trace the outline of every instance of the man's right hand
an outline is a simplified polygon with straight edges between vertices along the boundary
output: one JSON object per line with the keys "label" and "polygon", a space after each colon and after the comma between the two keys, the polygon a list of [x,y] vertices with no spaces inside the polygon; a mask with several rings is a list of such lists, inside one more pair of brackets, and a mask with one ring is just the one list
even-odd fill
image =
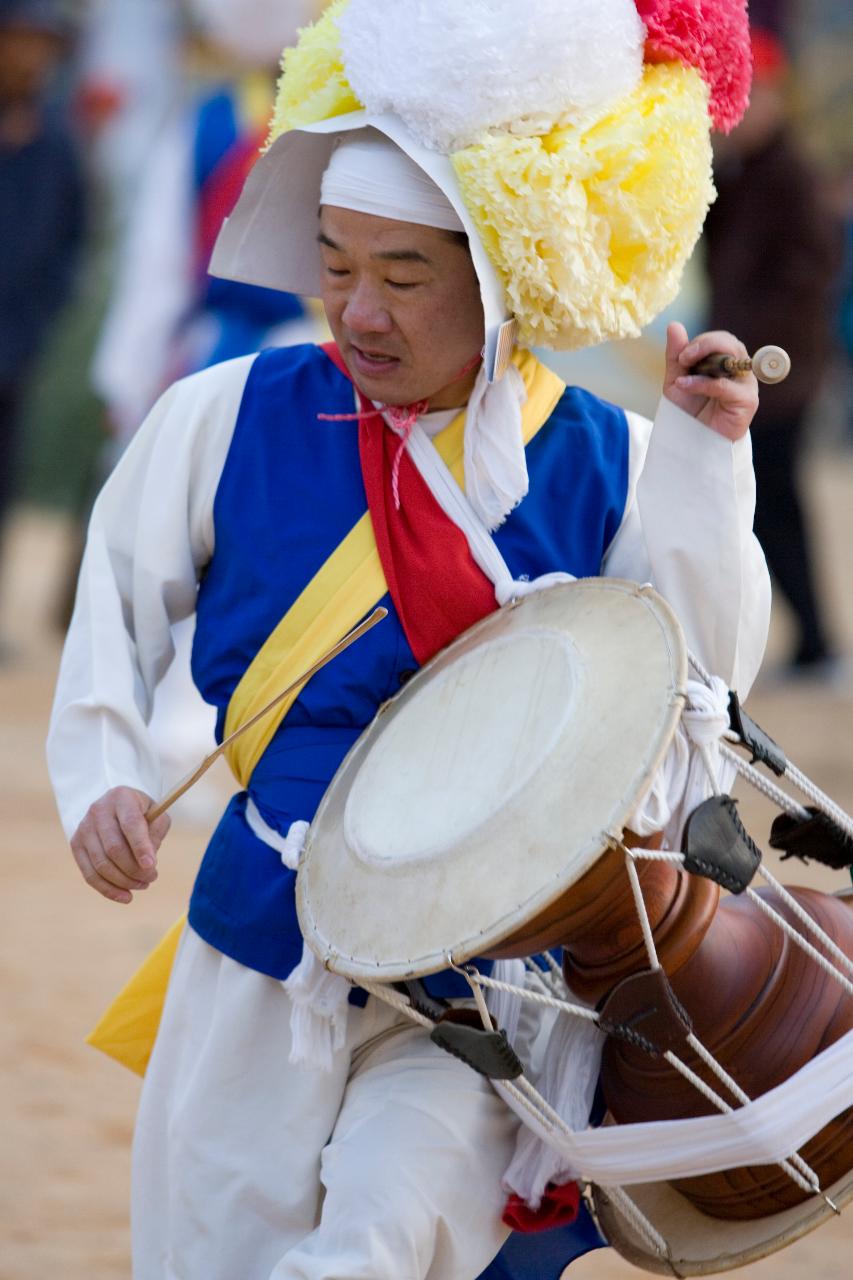
{"label": "man's right hand", "polygon": [[117,787],[110,790],[92,804],[71,839],[71,848],[80,871],[89,885],[111,901],[131,903],[133,891],[146,889],[157,877],[157,852],[171,824],[171,818],[165,813],[150,825],[145,816],[155,802],[143,792],[127,787]]}

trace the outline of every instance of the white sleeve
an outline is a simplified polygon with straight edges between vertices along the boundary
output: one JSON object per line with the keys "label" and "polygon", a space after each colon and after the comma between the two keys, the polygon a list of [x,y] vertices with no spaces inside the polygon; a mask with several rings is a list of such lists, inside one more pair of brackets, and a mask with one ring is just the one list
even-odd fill
{"label": "white sleeve", "polygon": [[627,413],[630,435],[629,489],[624,519],[606,555],[603,570],[606,575],[650,582],[674,609],[686,634],[687,644],[711,674],[719,676],[745,698],[757,674],[764,654],[770,615],[770,583],[763,553],[752,532],[755,503],[755,484],[749,434],[733,444],[662,397],[653,425],[637,415]]}
{"label": "white sleeve", "polygon": [[214,367],[176,384],[160,399],[110,477],[94,507],[73,616],[63,654],[47,744],[48,765],[64,827],[70,836],[92,801],[114,786],[134,786],[157,798],[161,789],[160,762],[148,729],[154,690],[174,655],[170,625],[194,613],[199,573],[212,557],[214,541],[213,504],[253,355]]}

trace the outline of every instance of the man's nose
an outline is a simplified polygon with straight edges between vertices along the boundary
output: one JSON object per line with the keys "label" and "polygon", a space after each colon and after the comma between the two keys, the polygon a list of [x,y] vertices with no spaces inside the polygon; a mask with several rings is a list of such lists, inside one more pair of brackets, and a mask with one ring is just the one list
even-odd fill
{"label": "man's nose", "polygon": [[378,290],[369,282],[359,281],[353,285],[342,314],[343,323],[353,332],[362,333],[388,333],[392,326],[390,315],[382,303]]}

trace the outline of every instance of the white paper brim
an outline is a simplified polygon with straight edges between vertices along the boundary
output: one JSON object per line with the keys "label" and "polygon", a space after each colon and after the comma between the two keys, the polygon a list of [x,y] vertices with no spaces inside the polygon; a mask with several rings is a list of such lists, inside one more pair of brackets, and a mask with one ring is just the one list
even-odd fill
{"label": "white paper brim", "polygon": [[284,133],[253,167],[234,211],[224,223],[216,243],[209,269],[214,276],[318,298],[321,292],[321,259],[317,241],[322,177],[338,135],[370,126],[385,134],[419,165],[444,193],[457,212],[468,236],[473,263],[479,280],[485,320],[485,358],[489,380],[494,378],[501,326],[509,320],[502,288],[463,200],[450,160],[446,156],[422,147],[398,118],[391,114],[373,115],[358,111]]}

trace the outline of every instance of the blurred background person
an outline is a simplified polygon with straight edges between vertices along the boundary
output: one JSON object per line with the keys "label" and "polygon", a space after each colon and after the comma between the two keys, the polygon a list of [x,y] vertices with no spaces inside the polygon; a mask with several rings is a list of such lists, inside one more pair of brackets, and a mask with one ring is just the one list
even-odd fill
{"label": "blurred background person", "polygon": [[121,235],[133,210],[142,167],[156,138],[182,96],[182,42],[184,21],[179,0],[81,0],[81,31],[78,43],[77,106],[87,130],[92,168],[102,189],[110,231]]}
{"label": "blurred background person", "polygon": [[753,28],[754,79],[750,106],[741,124],[729,135],[715,139],[715,182],[719,191],[705,226],[711,328],[734,329],[752,352],[769,341],[783,346],[792,358],[792,369],[785,382],[763,391],[752,433],[757,489],[755,528],[775,579],[791,609],[795,627],[794,647],[784,674],[836,679],[842,668],[829,633],[812,559],[810,527],[801,492],[801,466],[807,434],[808,412],[819,389],[832,352],[830,290],[839,264],[840,231],[823,196],[821,180],[796,140],[790,123],[787,96],[788,62],[781,42],[768,30]]}
{"label": "blurred background person", "polygon": [[70,0],[77,22],[72,58],[63,67],[62,105],[83,156],[89,215],[76,287],[68,305],[64,306],[36,362],[22,409],[23,468],[21,500],[70,516],[65,533],[65,566],[52,615],[55,625],[63,633],[70,617],[86,524],[91,504],[105,477],[105,414],[89,373],[113,287],[117,251],[134,204],[141,158],[150,154],[152,142],[182,94],[181,67],[182,17],[177,0]]}
{"label": "blurred background person", "polygon": [[36,356],[45,342],[50,324],[69,294],[84,234],[84,183],[73,140],[63,122],[62,112],[48,101],[56,73],[68,55],[72,37],[70,21],[56,0],[0,0],[0,542],[16,484],[22,401]]}
{"label": "blurred background person", "polygon": [[313,20],[322,5],[313,0],[190,0],[186,10],[190,24],[185,51],[185,92],[159,130],[141,170],[118,267],[117,282],[94,361],[93,378],[119,445],[127,443],[161,392],[177,378],[216,362],[272,346],[316,339],[318,326],[299,299],[279,291],[212,279],[206,270],[221,222],[228,215],[266,136],[281,50],[295,39],[298,28]]}

